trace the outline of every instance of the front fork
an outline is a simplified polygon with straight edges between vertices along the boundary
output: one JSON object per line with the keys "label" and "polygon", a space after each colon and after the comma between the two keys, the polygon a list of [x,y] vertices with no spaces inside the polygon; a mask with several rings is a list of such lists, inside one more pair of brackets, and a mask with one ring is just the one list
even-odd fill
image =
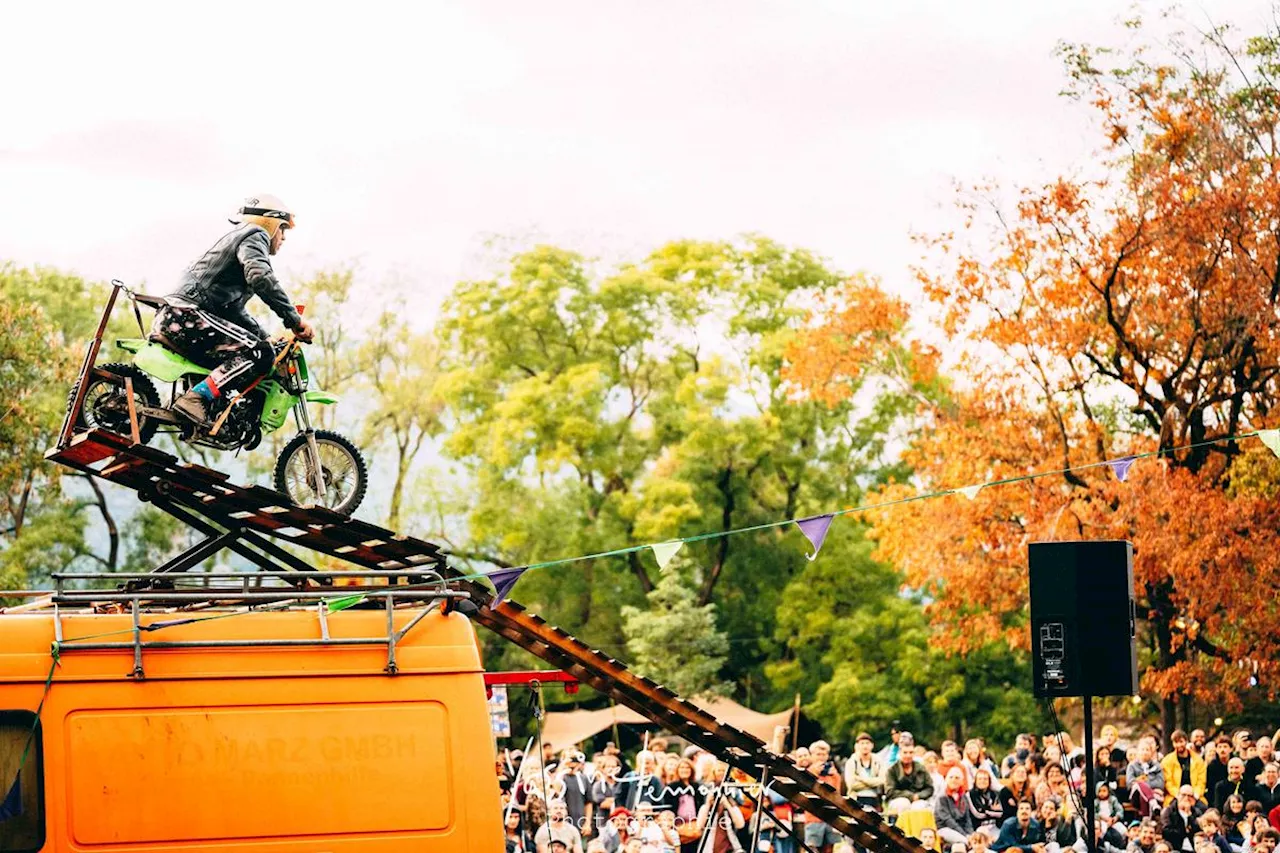
{"label": "front fork", "polygon": [[301,432],[307,437],[307,471],[317,502],[321,506],[325,506],[327,491],[325,487],[323,471],[318,446],[306,406],[302,399],[294,407],[295,418]]}

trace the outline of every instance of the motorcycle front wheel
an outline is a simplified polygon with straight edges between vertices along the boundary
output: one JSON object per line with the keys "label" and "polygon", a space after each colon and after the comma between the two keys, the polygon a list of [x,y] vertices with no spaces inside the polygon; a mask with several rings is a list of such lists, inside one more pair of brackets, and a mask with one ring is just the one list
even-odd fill
{"label": "motorcycle front wheel", "polygon": [[300,433],[289,442],[279,455],[274,474],[276,490],[286,495],[297,506],[322,506],[344,515],[351,515],[360,504],[366,494],[368,483],[367,467],[360,451],[350,440],[338,433],[326,430],[316,430],[314,434],[320,465],[322,488],[318,490],[313,476],[306,433]]}

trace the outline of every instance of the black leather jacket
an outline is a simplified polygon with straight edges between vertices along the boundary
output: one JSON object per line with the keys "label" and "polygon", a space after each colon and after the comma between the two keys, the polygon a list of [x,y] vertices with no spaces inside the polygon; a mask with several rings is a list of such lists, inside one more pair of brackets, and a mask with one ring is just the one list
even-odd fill
{"label": "black leather jacket", "polygon": [[275,277],[270,261],[270,242],[266,230],[255,224],[246,223],[238,226],[224,236],[186,270],[178,290],[171,295],[194,304],[202,309],[266,338],[266,334],[245,310],[246,302],[255,295],[259,296],[283,322],[288,329],[295,330],[301,325],[301,317]]}

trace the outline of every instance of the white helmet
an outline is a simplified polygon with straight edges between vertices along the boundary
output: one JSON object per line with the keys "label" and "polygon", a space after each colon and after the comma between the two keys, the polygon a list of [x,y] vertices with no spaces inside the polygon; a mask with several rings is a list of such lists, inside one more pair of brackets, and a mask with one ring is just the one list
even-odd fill
{"label": "white helmet", "polygon": [[279,228],[292,228],[295,224],[294,216],[285,203],[277,197],[269,194],[246,197],[236,215],[231,221],[235,223],[251,223],[262,226],[273,238]]}

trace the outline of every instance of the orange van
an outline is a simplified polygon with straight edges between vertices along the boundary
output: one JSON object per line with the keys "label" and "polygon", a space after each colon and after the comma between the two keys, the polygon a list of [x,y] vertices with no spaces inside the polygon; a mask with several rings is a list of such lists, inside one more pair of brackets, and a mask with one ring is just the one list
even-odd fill
{"label": "orange van", "polygon": [[[323,606],[271,612],[140,613],[136,632],[132,615],[44,610],[0,615],[0,851],[148,851],[320,853],[502,851],[501,810],[481,663],[473,627],[464,615],[422,609],[325,612]],[[59,661],[50,680],[53,642],[61,638]],[[389,629],[407,631],[391,649]]]}

